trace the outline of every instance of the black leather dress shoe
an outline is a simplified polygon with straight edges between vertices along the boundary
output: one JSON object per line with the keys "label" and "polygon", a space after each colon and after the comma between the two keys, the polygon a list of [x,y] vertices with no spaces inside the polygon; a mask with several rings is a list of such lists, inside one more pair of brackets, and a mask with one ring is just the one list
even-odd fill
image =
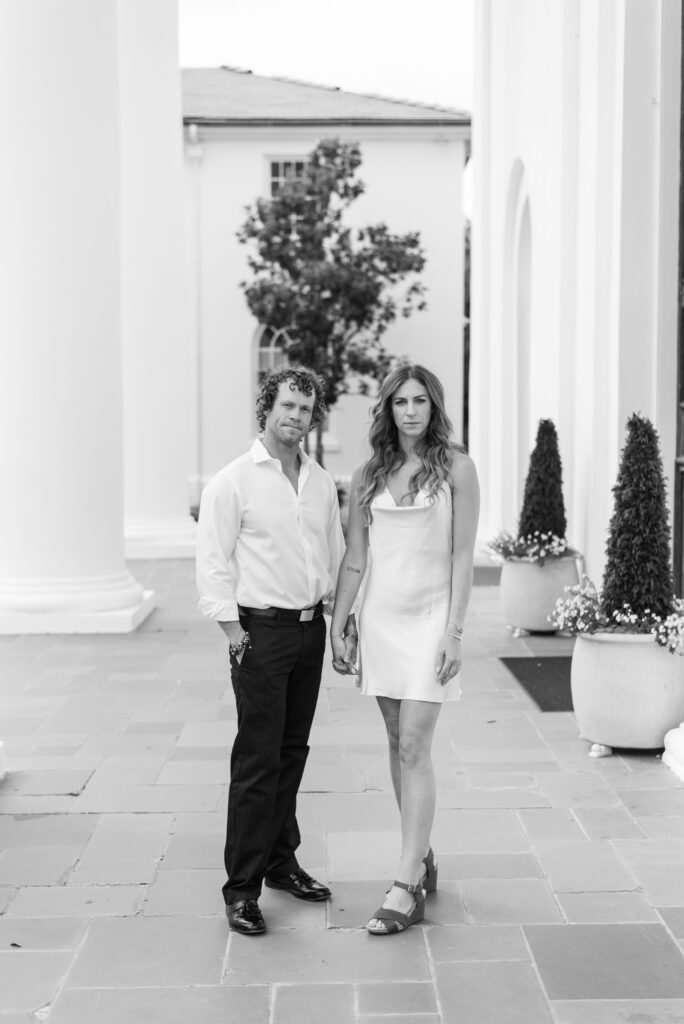
{"label": "black leather dress shoe", "polygon": [[326,900],[331,897],[331,890],[299,867],[296,871],[276,879],[266,878],[264,883],[268,888],[285,890],[297,898],[312,902]]}
{"label": "black leather dress shoe", "polygon": [[261,934],[266,931],[266,925],[256,899],[244,899],[226,905],[226,913],[230,929],[247,935]]}

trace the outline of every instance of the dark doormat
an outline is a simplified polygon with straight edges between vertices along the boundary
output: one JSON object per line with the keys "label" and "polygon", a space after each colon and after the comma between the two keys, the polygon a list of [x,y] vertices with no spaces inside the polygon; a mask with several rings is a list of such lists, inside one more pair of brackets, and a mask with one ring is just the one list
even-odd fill
{"label": "dark doormat", "polygon": [[541,711],[573,711],[571,692],[570,677],[571,656],[557,656],[533,657],[504,657],[500,659],[535,702]]}

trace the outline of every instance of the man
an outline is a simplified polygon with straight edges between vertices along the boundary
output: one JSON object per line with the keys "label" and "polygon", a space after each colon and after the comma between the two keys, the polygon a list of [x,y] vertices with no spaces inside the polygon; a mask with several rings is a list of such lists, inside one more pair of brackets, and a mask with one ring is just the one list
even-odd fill
{"label": "man", "polygon": [[[258,904],[262,883],[308,901],[328,900],[331,890],[304,872],[294,854],[301,840],[296,818],[296,799],[308,752],[308,739],[318,696],[326,638],[323,605],[331,599],[344,546],[336,490],[332,478],[299,447],[303,436],[320,422],[325,413],[322,381],[310,369],[287,367],[265,378],[257,404],[257,417],[262,433],[249,450],[214,476],[202,494],[197,537],[197,578],[201,612],[217,621],[229,641],[232,681],[237,707],[237,732],[232,751],[225,857],[228,878],[223,891],[230,928],[252,936],[267,930]],[[350,641],[355,630],[350,618]]]}

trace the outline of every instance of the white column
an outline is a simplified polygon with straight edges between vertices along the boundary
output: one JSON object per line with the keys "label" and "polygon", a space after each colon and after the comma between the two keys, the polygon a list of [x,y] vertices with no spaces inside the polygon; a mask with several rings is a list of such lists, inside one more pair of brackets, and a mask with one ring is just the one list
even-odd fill
{"label": "white column", "polygon": [[493,157],[491,140],[493,92],[491,56],[492,44],[492,19],[491,0],[480,0],[474,6],[474,37],[475,65],[472,141],[473,209],[471,227],[471,297],[469,424],[470,451],[476,463],[481,483],[480,545],[484,545],[503,525],[501,518],[501,480],[503,465],[498,435],[500,404],[493,395],[492,379],[500,362],[493,348],[491,315],[492,299],[491,270],[492,266],[491,208],[493,199],[491,162]]}
{"label": "white column", "polygon": [[[660,7],[660,22],[658,26],[658,40],[661,58],[658,103],[657,197],[658,223],[655,321],[657,342],[654,388],[654,417],[660,433],[663,461],[668,484],[671,509],[674,478],[673,463],[675,453],[676,427],[674,420],[675,377],[677,334],[676,318],[678,279],[677,240],[680,163],[678,124],[680,119],[681,31],[682,9],[677,0],[662,0]],[[677,728],[671,730],[665,735],[663,761],[684,782],[684,722]]]}
{"label": "white column", "polygon": [[128,632],[152,610],[152,598],[125,569],[122,532],[123,498],[120,332],[119,155],[116,0],[5,0],[0,38],[0,117],[4,138],[0,172],[0,347],[0,476],[3,496],[0,502],[0,633]]}
{"label": "white column", "polygon": [[190,403],[191,357],[186,256],[180,71],[178,65],[176,4],[165,0],[118,0],[121,65],[122,269],[122,325],[124,382],[125,522],[126,554],[132,558],[193,556],[195,548],[195,523],[191,516],[188,483],[190,464]]}
{"label": "white column", "polygon": [[204,481],[203,440],[202,422],[203,415],[201,359],[202,353],[202,293],[203,275],[202,242],[203,225],[202,214],[202,165],[204,157],[204,146],[200,140],[199,127],[195,124],[188,124],[185,143],[186,189],[186,226],[187,248],[186,270],[190,297],[189,305],[190,313],[189,348],[191,355],[191,364],[188,379],[188,391],[190,395],[191,453],[189,482],[191,506],[199,506]]}
{"label": "white column", "polygon": [[659,432],[670,502],[673,496],[672,480],[676,443],[677,411],[676,375],[677,353],[678,265],[680,143],[681,4],[675,0],[625,2],[624,95],[621,163],[622,186],[621,209],[619,365],[620,383],[620,425],[636,410],[652,418]]}

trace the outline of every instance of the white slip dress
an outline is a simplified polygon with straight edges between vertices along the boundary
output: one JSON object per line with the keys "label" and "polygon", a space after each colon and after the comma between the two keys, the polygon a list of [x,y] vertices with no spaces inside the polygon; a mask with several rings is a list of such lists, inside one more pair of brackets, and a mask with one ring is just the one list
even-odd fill
{"label": "white slip dress", "polygon": [[367,695],[434,702],[459,699],[461,694],[458,675],[443,686],[439,684],[435,671],[438,643],[446,631],[451,597],[452,567],[452,500],[450,486],[444,485],[431,502],[427,489],[419,491],[412,506],[398,506],[387,488],[376,496],[371,505],[372,519],[369,529],[369,556],[358,618],[359,636],[359,672],[356,683],[361,692]]}

